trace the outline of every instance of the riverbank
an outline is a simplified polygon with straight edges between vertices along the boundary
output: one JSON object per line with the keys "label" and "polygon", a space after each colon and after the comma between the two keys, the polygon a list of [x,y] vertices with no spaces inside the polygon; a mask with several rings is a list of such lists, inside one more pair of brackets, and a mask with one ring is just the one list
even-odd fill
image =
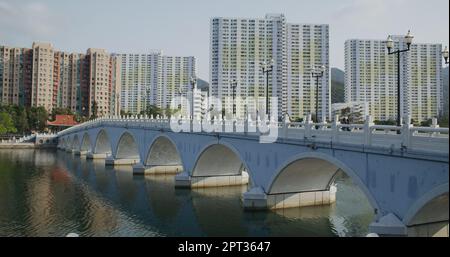
{"label": "riverbank", "polygon": [[56,149],[56,146],[54,145],[38,145],[34,143],[11,143],[7,144],[0,144],[0,149],[54,149],[52,148]]}

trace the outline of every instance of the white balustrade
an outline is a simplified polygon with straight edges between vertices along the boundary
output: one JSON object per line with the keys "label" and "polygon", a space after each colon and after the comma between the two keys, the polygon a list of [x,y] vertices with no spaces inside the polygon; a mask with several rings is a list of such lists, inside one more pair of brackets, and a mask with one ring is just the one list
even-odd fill
{"label": "white balustrade", "polygon": [[[291,122],[287,115],[282,122],[271,121],[271,126],[279,129],[278,137],[283,139],[296,140],[305,140],[335,144],[339,143],[346,144],[362,145],[366,147],[389,147],[393,146],[398,149],[411,149],[444,152],[448,153],[448,148],[449,128],[440,128],[436,119],[433,119],[431,127],[415,127],[411,124],[409,117],[406,117],[401,127],[382,125],[375,125],[371,116],[367,116],[364,124],[341,124],[339,121],[339,115],[335,117],[333,122],[329,123],[325,122],[317,123],[313,123],[311,115],[307,115],[302,122]],[[191,128],[195,127],[197,132],[206,121],[211,121],[211,117],[202,120],[201,117],[197,117],[193,120],[179,115],[169,117],[157,115],[156,117],[144,115],[138,116],[114,116],[99,118],[75,126],[58,133],[58,136],[62,136],[89,128],[93,128],[107,125],[112,126],[163,129],[170,129],[171,125],[178,122],[191,124]],[[256,121],[253,121],[249,114],[246,120],[238,120],[234,119],[228,120],[221,117],[214,116],[211,124],[216,132],[221,131],[225,133],[230,133],[238,131],[239,134],[243,133],[247,135],[259,135],[258,125],[267,120],[267,115],[263,122],[258,115]],[[31,139],[24,136],[23,141]]]}

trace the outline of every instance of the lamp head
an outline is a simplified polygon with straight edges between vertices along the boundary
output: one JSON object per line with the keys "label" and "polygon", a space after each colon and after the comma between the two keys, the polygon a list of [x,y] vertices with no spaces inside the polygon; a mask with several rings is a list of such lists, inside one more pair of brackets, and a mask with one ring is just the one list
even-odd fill
{"label": "lamp head", "polygon": [[412,35],[410,29],[405,37],[405,40],[409,48],[410,45],[411,46],[414,36]]}
{"label": "lamp head", "polygon": [[449,53],[448,46],[446,46],[442,53],[442,54],[444,58],[446,63],[448,62],[449,57]]}
{"label": "lamp head", "polygon": [[394,42],[391,36],[389,35],[387,40],[386,43],[387,47],[389,51],[393,49],[394,45]]}

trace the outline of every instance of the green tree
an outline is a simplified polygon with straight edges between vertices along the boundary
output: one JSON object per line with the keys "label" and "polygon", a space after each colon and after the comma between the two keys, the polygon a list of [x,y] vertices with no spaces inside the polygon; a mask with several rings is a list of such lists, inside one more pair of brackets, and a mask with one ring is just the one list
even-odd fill
{"label": "green tree", "polygon": [[1,113],[0,111],[0,135],[6,134],[9,133],[17,133],[17,129],[15,128],[13,120],[10,114],[6,112],[2,111]]}
{"label": "green tree", "polygon": [[397,124],[396,121],[395,121],[391,119],[390,119],[386,121],[380,121],[378,120],[374,121],[374,124],[379,125],[388,125],[393,126]]}
{"label": "green tree", "polygon": [[39,132],[43,132],[47,126],[48,114],[48,113],[44,107],[40,106],[38,107],[31,107],[28,112],[28,117],[29,123],[31,130],[37,131]]}
{"label": "green tree", "polygon": [[92,114],[90,118],[91,119],[96,119],[98,116],[98,105],[96,101],[94,101],[92,105]]}
{"label": "green tree", "polygon": [[154,118],[158,115],[162,116],[164,112],[162,111],[164,110],[154,105],[148,105],[145,111],[141,112],[141,115],[145,115],[145,114]]}
{"label": "green tree", "polygon": [[29,132],[30,128],[26,110],[22,107],[19,107],[17,110],[14,120],[15,126],[17,130],[17,132],[23,134]]}

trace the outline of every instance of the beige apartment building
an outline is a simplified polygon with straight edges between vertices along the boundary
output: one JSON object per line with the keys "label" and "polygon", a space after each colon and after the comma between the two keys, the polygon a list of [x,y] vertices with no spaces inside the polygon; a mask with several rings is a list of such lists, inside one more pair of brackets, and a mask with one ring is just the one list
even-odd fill
{"label": "beige apartment building", "polygon": [[32,51],[31,49],[0,46],[0,104],[10,105],[8,104],[23,105],[30,102],[29,93],[31,89],[31,73]]}
{"label": "beige apartment building", "polygon": [[49,113],[55,108],[68,108],[75,112],[88,116],[92,115],[95,107],[97,111],[97,116],[114,115],[120,114],[120,87],[121,83],[120,60],[112,56],[102,49],[88,49],[87,54],[60,52],[55,50],[51,44],[34,42],[31,49],[0,46],[0,104],[5,105],[11,104],[34,107],[43,106]]}

